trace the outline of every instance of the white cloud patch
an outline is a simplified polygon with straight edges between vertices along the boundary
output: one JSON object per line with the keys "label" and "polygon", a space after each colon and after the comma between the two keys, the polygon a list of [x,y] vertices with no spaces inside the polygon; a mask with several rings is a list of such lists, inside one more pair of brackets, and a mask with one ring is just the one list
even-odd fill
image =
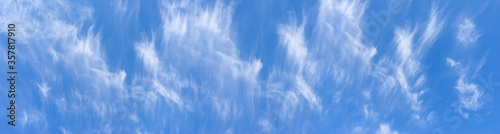
{"label": "white cloud patch", "polygon": [[259,120],[259,125],[260,125],[264,132],[271,132],[272,127],[273,127],[270,121],[268,120],[263,119]]}
{"label": "white cloud patch", "polygon": [[464,78],[460,78],[457,82],[457,84],[455,88],[458,90],[458,94],[460,98],[460,101],[459,101],[462,107],[469,110],[477,110],[484,104],[480,100],[483,94],[481,90],[479,90],[477,85],[473,83],[466,83],[464,82]]}
{"label": "white cloud patch", "polygon": [[63,127],[59,127],[59,131],[60,130],[62,134],[70,134],[70,132],[69,132]]}
{"label": "white cloud patch", "polygon": [[371,98],[371,93],[369,91],[365,90],[363,90],[362,93],[365,98],[365,99],[370,100]]}
{"label": "white cloud patch", "polygon": [[400,133],[394,130],[393,131],[390,124],[382,123],[384,124],[380,124],[379,130],[375,133],[380,134],[398,134]]}
{"label": "white cloud patch", "polygon": [[309,55],[308,50],[305,43],[304,36],[304,21],[301,26],[297,26],[296,22],[293,20],[290,25],[278,25],[278,32],[280,36],[280,44],[286,48],[287,57],[287,61],[291,62],[290,78],[289,78],[294,84],[293,88],[295,89],[294,94],[298,94],[302,96],[309,104],[311,108],[316,109],[321,109],[320,100],[316,95],[311,87],[308,82],[303,78],[314,73],[314,68],[316,63],[310,59]]}
{"label": "white cloud patch", "polygon": [[[484,93],[485,90],[483,89],[474,82],[473,81],[477,76],[479,71],[482,67],[484,63],[484,59],[477,64],[470,64],[472,63],[462,65],[450,58],[446,58],[448,62],[453,69],[453,71],[457,73],[458,78],[454,87],[456,90],[457,95],[459,99],[455,106],[460,114],[465,118],[469,118],[470,113],[477,111],[482,108],[488,100],[488,98]],[[453,62],[458,63],[453,67]]]}
{"label": "white cloud patch", "polygon": [[134,122],[139,122],[139,117],[135,114],[131,114],[130,116],[129,114],[129,119],[133,121]]}
{"label": "white cloud patch", "polygon": [[64,94],[63,93],[63,97],[59,98],[60,99],[55,100],[55,103],[59,112],[62,113],[66,112],[67,108],[67,102],[65,96],[64,98]]}
{"label": "white cloud patch", "polygon": [[474,44],[481,35],[475,30],[476,25],[468,18],[464,18],[457,27],[458,28],[458,32],[456,37],[461,43],[468,44]]}
{"label": "white cloud patch", "polygon": [[342,97],[342,92],[340,91],[338,91],[334,94],[333,99],[335,103],[339,103],[341,101]]}
{"label": "white cloud patch", "polygon": [[223,119],[224,121],[230,115],[237,115],[239,114],[238,107],[233,104],[235,103],[230,103],[229,100],[221,100],[215,97],[214,96],[213,103],[217,112]]}
{"label": "white cloud patch", "polygon": [[376,119],[376,118],[378,114],[374,111],[372,111],[374,110],[368,107],[371,106],[366,104],[364,105],[363,106],[363,111],[365,119]]}
{"label": "white cloud patch", "polygon": [[46,82],[42,82],[41,86],[40,84],[37,84],[38,87],[44,98],[47,98],[48,94],[48,93],[51,89],[47,84]]}
{"label": "white cloud patch", "polygon": [[141,131],[141,128],[136,128],[135,130],[136,134],[152,134],[152,133],[145,130]]}
{"label": "white cloud patch", "polygon": [[127,10],[127,8],[128,0],[114,0],[113,4],[115,9],[115,13],[116,12],[120,14],[124,14]]}
{"label": "white cloud patch", "polygon": [[455,60],[448,58],[447,57],[446,62],[452,67],[453,67],[457,65],[460,65],[460,63],[455,61]]}
{"label": "white cloud patch", "polygon": [[427,125],[428,124],[434,123],[435,119],[435,112],[431,112],[426,115],[428,116],[422,116],[418,114],[412,114],[412,116],[414,120],[418,125],[423,126]]}

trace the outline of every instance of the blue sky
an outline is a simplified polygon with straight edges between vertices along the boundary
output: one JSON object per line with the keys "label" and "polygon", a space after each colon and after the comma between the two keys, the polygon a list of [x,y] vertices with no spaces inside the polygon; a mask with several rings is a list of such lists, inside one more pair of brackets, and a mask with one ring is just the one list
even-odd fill
{"label": "blue sky", "polygon": [[[357,0],[285,1],[281,0],[225,1],[161,0],[142,1],[136,0],[89,0],[81,1],[1,0],[0,9],[0,36],[6,40],[8,23],[15,23],[17,40],[16,127],[8,126],[8,110],[3,110],[1,131],[8,133],[246,133],[365,133],[392,134],[421,133],[500,133],[500,106],[495,99],[500,93],[496,90],[500,88],[500,51],[499,0],[438,1],[388,0],[371,1]],[[2,94],[0,107],[6,108],[10,99]],[[8,82],[1,82],[2,93],[7,94]],[[0,47],[0,54],[7,55],[7,47]],[[4,56],[2,64],[6,65],[8,59]]]}

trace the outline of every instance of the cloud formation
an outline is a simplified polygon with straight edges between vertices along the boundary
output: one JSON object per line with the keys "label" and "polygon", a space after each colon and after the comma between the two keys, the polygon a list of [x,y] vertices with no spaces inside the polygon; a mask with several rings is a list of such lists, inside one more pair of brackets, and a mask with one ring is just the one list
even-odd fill
{"label": "cloud formation", "polygon": [[468,18],[464,18],[462,22],[457,26],[458,28],[458,32],[456,36],[459,42],[466,44],[474,44],[481,35],[475,30],[475,24]]}

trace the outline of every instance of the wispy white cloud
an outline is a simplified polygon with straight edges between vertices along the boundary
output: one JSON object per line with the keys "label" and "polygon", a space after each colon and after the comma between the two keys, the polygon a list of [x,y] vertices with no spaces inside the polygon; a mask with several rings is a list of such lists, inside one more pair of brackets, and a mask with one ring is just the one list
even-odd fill
{"label": "wispy white cloud", "polygon": [[441,12],[436,5],[433,5],[423,34],[420,38],[419,41],[419,45],[416,50],[416,54],[420,54],[424,53],[421,51],[426,51],[430,45],[434,44],[434,43],[445,24],[445,20],[444,17],[446,16],[441,15]]}
{"label": "wispy white cloud", "polygon": [[305,80],[301,77],[296,77],[297,80],[295,81],[297,85],[298,92],[310,103],[310,107],[313,108],[320,110],[321,110],[322,106],[321,108],[320,98],[315,94],[313,89],[307,84],[306,84]]}
{"label": "wispy white cloud", "polygon": [[114,9],[115,7],[115,12],[120,13],[118,14],[123,14],[127,11],[128,7],[127,4],[128,6],[128,0],[115,0],[114,2],[113,0]]}
{"label": "wispy white cloud", "polygon": [[[291,99],[298,97],[302,97],[309,103],[310,108],[322,111],[321,98],[314,92],[318,91],[316,84],[321,82],[316,80],[319,78],[333,78],[339,84],[347,84],[352,83],[354,79],[361,77],[363,71],[369,67],[371,59],[376,53],[376,48],[362,44],[362,31],[360,27],[361,21],[365,8],[365,3],[360,1],[322,0],[319,4],[316,25],[314,28],[313,37],[309,40],[304,38],[304,28],[307,16],[304,16],[301,24],[297,24],[296,18],[292,16],[291,20],[288,24],[278,25],[278,32],[280,39],[280,45],[284,47],[286,51],[286,60],[288,64],[284,64],[284,70],[278,70],[270,75],[268,83],[276,82],[285,84],[289,81],[294,84],[289,91],[279,88],[276,90],[268,90],[272,93],[281,92],[280,94],[288,96],[292,95],[293,97],[282,97]],[[291,101],[282,101],[286,103]],[[290,106],[295,107],[295,105]]]}
{"label": "wispy white cloud", "polygon": [[[140,77],[139,81],[133,83],[138,83],[138,85],[133,85],[137,87],[132,90],[134,98],[139,99],[146,102],[149,109],[154,108],[154,104],[159,100],[155,96],[159,95],[164,97],[165,101],[175,103],[179,109],[183,109],[186,107],[182,99],[178,93],[181,88],[186,87],[187,83],[176,77],[178,74],[171,68],[163,68],[164,64],[160,60],[157,54],[154,42],[154,36],[151,41],[145,40],[142,42],[136,43],[134,47],[138,57],[139,57],[143,64],[144,69],[147,73]],[[144,86],[147,88],[151,86],[152,90],[145,90],[140,86]]]}
{"label": "wispy white cloud", "polygon": [[[297,22],[295,17],[291,17],[289,24],[279,24],[278,27],[277,32],[279,36],[279,44],[285,51],[285,63],[283,64],[283,68],[275,68],[269,75],[263,96],[273,101],[276,105],[269,110],[274,112],[276,114],[277,118],[287,123],[295,118],[297,113],[302,106],[309,106],[308,109],[318,113],[322,111],[321,100],[315,93],[313,82],[308,78],[317,72],[315,71],[316,63],[308,51],[307,44],[304,35],[304,26],[306,22],[304,20],[300,26]],[[279,127],[274,124],[267,124],[266,128],[263,125],[265,131]]]}
{"label": "wispy white cloud", "polygon": [[[374,111],[381,114],[405,111],[406,115],[410,119],[409,121],[414,122],[422,127],[424,127],[430,124],[434,118],[430,118],[433,112],[423,105],[424,100],[421,96],[427,92],[427,77],[421,60],[425,57],[429,48],[435,43],[445,24],[445,21],[439,10],[434,5],[430,12],[428,20],[426,20],[423,28],[420,27],[417,22],[414,27],[410,24],[407,24],[403,27],[396,27],[394,31],[394,37],[393,42],[395,49],[393,53],[389,52],[384,55],[382,55],[378,63],[374,65],[373,76],[375,80],[380,82],[377,92],[373,92],[372,98],[385,98],[381,100],[387,101],[386,107],[380,107],[374,108]],[[398,133],[390,131],[390,125],[385,124],[381,124],[379,133]],[[390,96],[394,96],[394,94],[402,94],[402,97],[392,97],[389,99],[384,99]],[[398,105],[399,108],[394,109],[393,105]],[[363,112],[368,114],[366,106]],[[402,102],[400,99],[407,100]]]}
{"label": "wispy white cloud", "polygon": [[[76,72],[67,72],[73,76],[93,82],[104,84],[102,87],[106,87],[115,86],[121,88],[123,87],[123,79],[126,75],[124,71],[113,72],[109,71],[108,66],[101,53],[100,48],[100,40],[99,35],[95,35],[92,26],[88,31],[88,35],[80,35],[81,24],[92,19],[92,9],[88,7],[83,7],[76,10],[72,11],[73,5],[63,1],[57,1],[48,3],[36,2],[27,2],[19,1],[19,3],[15,2],[6,5],[21,5],[12,10],[12,14],[2,14],[2,18],[16,22],[24,27],[18,33],[26,38],[20,38],[29,40],[22,40],[19,42],[31,47],[25,47],[32,53],[25,58],[32,59],[38,68],[51,68],[53,64],[49,61],[55,60],[56,65],[61,65],[58,61],[59,57],[63,57],[62,65],[68,68],[75,69]],[[76,19],[69,20],[65,20],[65,17],[76,15]],[[49,10],[49,4],[54,6],[61,7],[54,10]],[[102,76],[97,79],[91,78],[96,76]],[[32,41],[38,41],[35,46]],[[95,87],[101,87],[100,84]],[[45,34],[47,33],[55,33],[53,34]]]}
{"label": "wispy white cloud", "polygon": [[[145,40],[145,41],[137,43],[134,48],[138,56],[139,57],[140,57],[144,64],[144,68],[152,73],[156,73],[161,70],[161,64],[156,51],[155,49],[155,45],[153,41],[149,41]],[[154,39],[155,38],[151,39],[154,40]]]}
{"label": "wispy white cloud", "polygon": [[[244,60],[240,57],[233,35],[237,34],[231,29],[232,13],[232,4],[219,1],[215,1],[209,4],[198,1],[174,0],[170,1],[161,1],[159,6],[162,24],[162,32],[158,41],[154,38],[135,43],[134,48],[138,58],[145,72],[140,72],[134,75],[131,92],[131,97],[145,103],[145,111],[165,116],[172,116],[176,114],[158,113],[154,109],[163,109],[161,96],[170,107],[180,111],[180,114],[197,114],[208,107],[208,112],[202,114],[205,118],[220,117],[216,120],[227,124],[238,118],[249,118],[241,117],[242,113],[252,113],[254,109],[253,102],[260,89],[258,75],[263,65],[258,59]],[[185,93],[194,94],[195,98],[191,95]],[[161,120],[153,120],[159,122]]]}
{"label": "wispy white cloud", "polygon": [[[373,64],[372,59],[378,51],[375,47],[365,44],[361,26],[366,7],[366,3],[362,1],[332,0],[321,0],[318,7],[318,17],[310,38],[304,37],[304,31],[305,20],[299,26],[293,17],[288,25],[278,25],[278,32],[280,39],[280,45],[284,47],[286,54],[285,58],[288,64],[284,64],[280,69],[275,69],[270,75],[268,81],[269,93],[268,97],[275,98],[282,106],[279,113],[286,117],[297,112],[292,109],[303,104],[300,98],[304,97],[310,104],[316,100],[321,107],[320,94],[315,97],[310,97],[302,92],[294,92],[294,87],[287,86],[288,81],[295,83],[305,83],[303,87],[312,93],[326,90],[316,85],[339,87],[350,87],[350,91],[343,91],[339,89],[334,89],[333,94],[348,94],[355,92],[364,97],[366,101],[383,96],[383,100],[392,102],[386,107],[373,107],[373,102],[362,105],[359,113],[366,118],[376,122],[379,115],[394,111],[393,105],[399,105],[403,102],[412,111],[407,115],[427,116],[429,112],[421,106],[423,101],[420,97],[426,92],[426,77],[420,61],[424,56],[428,48],[434,44],[445,23],[438,9],[432,8],[424,29],[412,28],[408,25],[403,28],[396,27],[394,41],[396,51],[382,56],[378,63]],[[370,76],[380,80],[380,85],[376,87],[374,92],[356,86],[357,82],[366,80]],[[394,97],[387,98],[388,94],[396,94],[402,92],[404,101],[393,101]],[[305,81],[295,81],[295,78],[308,79]],[[325,80],[333,79],[334,84]],[[408,110],[406,107],[398,110]],[[320,78],[324,81],[316,81]],[[386,128],[387,124],[382,126]],[[282,111],[287,111],[287,114]]]}
{"label": "wispy white cloud", "polygon": [[[74,71],[78,71],[79,73],[73,72],[73,76],[84,79],[88,82],[94,83],[92,88],[96,89],[95,93],[103,94],[107,94],[111,92],[116,92],[121,94],[125,94],[124,81],[127,75],[124,70],[120,70],[116,72],[109,71],[108,66],[101,53],[100,48],[101,44],[99,34],[98,36],[92,35],[92,26],[88,32],[87,36],[83,38],[75,38],[71,42],[72,45],[65,45],[65,46],[61,53],[65,57],[63,61],[65,66],[69,68],[74,69]],[[98,90],[102,88],[108,90]],[[77,37],[76,32],[73,36]]]}
{"label": "wispy white cloud", "polygon": [[[251,127],[260,126],[265,133],[277,128],[274,120],[269,119],[269,111],[276,115],[278,119],[288,125],[302,121],[304,116],[314,117],[317,113],[320,117],[350,120],[366,117],[364,121],[356,122],[355,127],[346,127],[348,132],[359,133],[376,132],[380,134],[398,134],[391,124],[381,123],[392,118],[392,114],[404,109],[402,116],[412,116],[404,119],[415,120],[419,125],[434,121],[435,113],[427,110],[421,97],[426,92],[427,80],[422,60],[428,50],[435,42],[446,23],[440,10],[433,6],[425,25],[395,27],[393,41],[389,47],[394,47],[396,51],[386,51],[386,55],[376,56],[378,49],[363,40],[362,26],[365,20],[365,10],[368,6],[364,0],[322,0],[318,2],[316,21],[307,21],[308,13],[304,14],[303,21],[299,25],[293,16],[291,21],[277,26],[279,46],[283,48],[284,64],[279,62],[271,67],[267,80],[260,80],[259,75],[263,65],[260,60],[241,56],[238,48],[237,33],[232,28],[233,4],[222,1],[208,2],[203,1],[177,0],[160,1],[158,5],[161,17],[160,34],[153,33],[151,39],[146,38],[133,44],[137,59],[134,73],[112,66],[107,60],[100,34],[94,25],[87,29],[87,24],[93,24],[93,9],[88,7],[80,8],[62,0],[49,2],[20,0],[21,1],[7,1],[1,10],[0,19],[14,21],[22,27],[19,31],[19,35],[30,39],[18,41],[27,47],[26,58],[42,79],[33,89],[47,100],[52,101],[60,114],[74,116],[87,125],[98,121],[100,127],[88,126],[79,129],[74,127],[59,127],[62,133],[73,131],[108,133],[124,131],[140,133],[148,133],[144,127],[121,128],[111,121],[116,118],[130,120],[132,124],[169,130],[179,133],[179,126],[188,126],[196,122],[195,128],[208,128],[207,121],[223,124],[214,131],[220,132],[235,133],[242,132],[234,128],[236,122],[246,122]],[[478,72],[468,72],[469,67],[447,57],[446,62],[452,67],[457,68],[459,76],[455,88],[459,97],[457,104],[462,115],[468,117],[469,111],[477,111],[485,105],[483,90],[475,83],[471,81]],[[140,1],[136,0],[113,0],[114,11],[119,14],[122,20],[137,15]],[[457,39],[463,43],[475,43],[480,36],[475,29],[475,24],[467,18],[458,27]],[[45,110],[33,110],[21,112],[20,122],[27,126],[32,125],[47,126]],[[336,116],[345,113],[344,109],[357,110],[345,118]],[[61,86],[61,80],[71,83],[71,87]],[[172,117],[182,117],[171,122],[166,121]],[[306,22],[315,22],[313,27],[306,26]],[[311,126],[316,125],[311,121],[303,123]],[[128,76],[133,83],[126,84]],[[157,126],[149,126],[144,124],[160,124]],[[375,124],[373,128],[364,127]],[[1,26],[9,22],[0,22]],[[260,107],[264,103],[265,108]]]}
{"label": "wispy white cloud", "polygon": [[308,58],[308,48],[306,47],[306,43],[304,37],[304,25],[305,21],[302,22],[302,25],[298,26],[297,27],[296,20],[292,20],[291,24],[287,25],[279,25],[278,28],[278,33],[280,36],[280,45],[283,45],[286,49],[286,54],[289,61],[293,63],[294,66],[297,66],[299,72],[303,71],[302,69],[307,68],[305,67],[313,63],[306,63],[308,62],[306,58]]}
{"label": "wispy white cloud", "polygon": [[363,24],[362,17],[364,15],[366,7],[366,3],[358,0],[349,1],[345,0],[321,0],[319,4],[316,24],[314,30],[313,37],[310,44],[311,52],[321,65],[318,65],[318,70],[325,71],[325,73],[330,75],[340,84],[350,84],[356,79],[360,79],[361,75],[365,73],[365,70],[369,69],[371,60],[377,52],[376,48],[372,46],[363,43],[363,34],[361,26]]}
{"label": "wispy white cloud", "polygon": [[[457,80],[456,84],[454,88],[457,90],[457,94],[459,98],[457,106],[457,109],[463,117],[468,118],[469,116],[469,111],[476,111],[482,108],[485,103],[486,103],[487,99],[483,93],[485,89],[482,89],[475,83],[472,80],[476,78],[478,72],[482,67],[484,63],[484,58],[477,66],[472,68],[469,66],[464,66],[456,62],[458,64],[451,64],[454,62],[447,62],[453,69],[457,74],[459,78]],[[452,59],[447,57],[447,61],[455,61]]]}
{"label": "wispy white cloud", "polygon": [[[301,24],[292,14],[289,22],[285,24],[279,24],[277,32],[279,36],[279,42],[285,53],[285,63],[281,63],[273,69],[268,78],[266,90],[266,96],[277,103],[278,108],[271,110],[276,110],[277,116],[286,123],[291,120],[295,120],[295,116],[300,116],[299,112],[304,112],[303,106],[308,105],[310,110],[316,113],[323,113],[333,109],[324,109],[323,104],[324,99],[330,104],[330,98],[321,98],[319,92],[335,93],[327,96],[333,96],[333,102],[339,103],[343,94],[350,94],[357,91],[361,92],[361,89],[355,88],[348,90],[343,90],[335,87],[343,87],[350,88],[362,81],[367,72],[371,69],[372,59],[377,52],[375,47],[363,43],[362,23],[363,17],[366,7],[366,3],[358,0],[351,1],[343,0],[323,0],[319,2],[317,16],[312,32],[312,36],[305,36],[307,19],[309,13],[304,13]],[[366,111],[367,117],[376,118],[377,114],[366,105],[365,107],[360,107],[361,111]],[[352,98],[346,98],[346,103],[353,102]]]}
{"label": "wispy white cloud", "polygon": [[118,20],[121,22],[117,24],[127,24],[127,25],[136,18],[139,12],[139,9],[141,5],[141,2],[138,0],[113,0],[111,1],[110,1],[115,13],[117,14]]}
{"label": "wispy white cloud", "polygon": [[[421,105],[421,100],[419,100],[419,96],[424,92],[421,90],[419,91],[417,83],[418,79],[425,79],[424,75],[420,74],[422,70],[420,70],[421,66],[419,61],[419,54],[411,50],[415,48],[413,42],[414,32],[410,32],[408,28],[404,29],[397,28],[395,31],[395,43],[398,44],[396,53],[399,58],[399,61],[395,61],[396,63],[393,69],[396,70],[395,77],[401,88],[401,90],[407,97],[410,100],[412,109],[417,111],[420,110]],[[414,85],[413,80],[415,83]]]}
{"label": "wispy white cloud", "polygon": [[163,47],[166,49],[164,53],[172,56],[171,61],[175,63],[183,62],[178,66],[183,66],[189,68],[197,67],[200,62],[205,64],[202,69],[209,71],[222,72],[221,76],[229,75],[235,78],[242,78],[248,80],[252,83],[256,84],[256,77],[262,65],[259,60],[245,61],[239,58],[238,51],[231,35],[235,33],[231,30],[232,10],[232,6],[219,1],[215,2],[214,6],[204,7],[199,2],[183,1],[162,2],[161,12],[163,23]]}
{"label": "wispy white cloud", "polygon": [[[484,90],[474,82],[477,76],[479,71],[482,67],[486,61],[485,57],[475,63],[470,61],[469,62],[462,60],[459,62],[450,58],[445,59],[447,62],[459,78],[458,78],[455,86],[456,92],[459,99],[457,103],[453,104],[457,109],[457,110],[464,118],[469,118],[470,114],[477,111],[482,108],[484,104],[488,102],[488,97],[484,94]],[[475,44],[481,35],[476,29],[476,26],[473,21],[469,18],[464,17],[464,18],[457,20],[459,21],[457,26],[458,32],[456,36],[457,40],[461,43],[466,45]],[[458,47],[464,47],[463,45]],[[469,59],[472,57],[468,57]]]}
{"label": "wispy white cloud", "polygon": [[141,131],[141,128],[137,128],[135,129],[136,133],[137,134],[152,134],[152,133],[145,130]]}
{"label": "wispy white cloud", "polygon": [[[25,108],[20,115],[19,113],[20,120],[19,121],[21,125],[21,127],[27,127],[32,126],[38,129],[43,130],[47,128],[49,124],[48,123],[46,117],[47,115],[37,110],[28,109],[28,111],[27,112]],[[30,126],[27,126],[28,125]]]}
{"label": "wispy white cloud", "polygon": [[342,93],[344,92],[340,91],[339,91],[335,92],[335,93],[333,97],[333,99],[335,103],[339,103],[342,99]]}
{"label": "wispy white cloud", "polygon": [[304,26],[305,22],[302,22],[302,25],[298,26],[293,18],[289,25],[278,25],[278,33],[280,36],[280,44],[286,49],[287,57],[287,61],[291,63],[289,69],[291,70],[286,70],[288,74],[290,80],[294,83],[292,91],[296,94],[301,95],[309,104],[311,108],[321,110],[321,105],[319,97],[315,94],[313,89],[309,83],[303,78],[313,74],[314,74],[315,61],[311,60],[308,50],[306,46],[306,42],[304,38]]}
{"label": "wispy white cloud", "polygon": [[437,38],[439,34],[442,30],[445,22],[436,6],[432,7],[427,23],[425,27],[424,32],[418,39],[418,41],[414,41],[415,31],[410,32],[410,28],[408,27],[402,29],[398,27],[395,31],[396,43],[398,46],[398,50],[397,52],[401,60],[396,62],[397,66],[397,79],[401,87],[403,92],[407,97],[410,100],[412,109],[417,110],[417,111],[421,110],[421,103],[420,96],[426,91],[424,85],[426,80],[426,76],[423,72],[422,67],[420,61],[427,52],[426,51],[433,45]]}
{"label": "wispy white cloud", "polygon": [[415,33],[410,31],[407,27],[406,29],[397,28],[395,31],[395,39],[394,39],[397,44],[397,51],[398,56],[404,64],[404,62],[411,62],[411,58],[413,58],[414,57],[409,57],[414,53],[412,49],[413,45],[414,45],[413,40]]}
{"label": "wispy white cloud", "polygon": [[410,27],[401,28],[397,27],[395,30],[394,45],[395,43],[397,49],[393,55],[387,54],[386,56],[393,57],[391,58],[383,57],[375,67],[374,77],[380,80],[381,83],[379,92],[382,92],[384,96],[395,93],[394,91],[398,91],[402,93],[408,101],[411,108],[414,112],[420,112],[422,109],[421,105],[422,101],[420,97],[425,91],[425,74],[422,73],[420,60],[421,54],[415,51],[420,45],[415,45],[415,31],[410,31]]}
{"label": "wispy white cloud", "polygon": [[[34,72],[33,76],[42,79],[43,83],[35,85],[32,89],[40,89],[42,96],[56,105],[60,114],[68,114],[70,110],[72,115],[85,114],[82,110],[87,111],[97,111],[103,113],[87,115],[91,117],[100,116],[112,117],[116,107],[110,107],[127,96],[127,92],[125,89],[124,82],[127,75],[124,70],[117,69],[112,72],[106,61],[105,54],[101,49],[101,41],[99,32],[94,31],[94,27],[87,28],[82,25],[88,22],[92,25],[93,17],[93,10],[91,7],[75,5],[70,2],[62,0],[42,2],[37,0],[33,1],[22,1],[7,1],[1,5],[0,19],[12,21],[8,22],[2,21],[1,24],[14,23],[19,27],[16,34],[20,38],[16,42],[23,45],[23,60],[30,61],[26,63],[26,68],[32,68]],[[42,126],[44,124],[31,123],[29,122],[37,119],[43,120],[41,115],[45,115],[45,110],[26,111],[24,125]],[[66,97],[64,93],[77,92],[73,90],[85,90],[84,101],[80,101],[70,97]],[[70,108],[68,111],[66,104],[74,104],[78,102],[78,109]],[[67,88],[59,83],[64,80],[67,83],[71,83],[73,87]],[[23,107],[34,107],[35,102],[22,103]],[[90,122],[87,117],[80,119],[85,122]],[[111,118],[99,118],[102,122]],[[82,130],[87,128],[79,128]],[[44,103],[43,106],[48,105]]]}
{"label": "wispy white cloud", "polygon": [[214,96],[213,103],[218,114],[219,114],[225,121],[228,116],[229,118],[229,115],[239,115],[240,113],[240,111],[238,111],[238,107],[233,103],[229,103],[231,102],[228,100],[220,100],[219,98],[215,97]]}

